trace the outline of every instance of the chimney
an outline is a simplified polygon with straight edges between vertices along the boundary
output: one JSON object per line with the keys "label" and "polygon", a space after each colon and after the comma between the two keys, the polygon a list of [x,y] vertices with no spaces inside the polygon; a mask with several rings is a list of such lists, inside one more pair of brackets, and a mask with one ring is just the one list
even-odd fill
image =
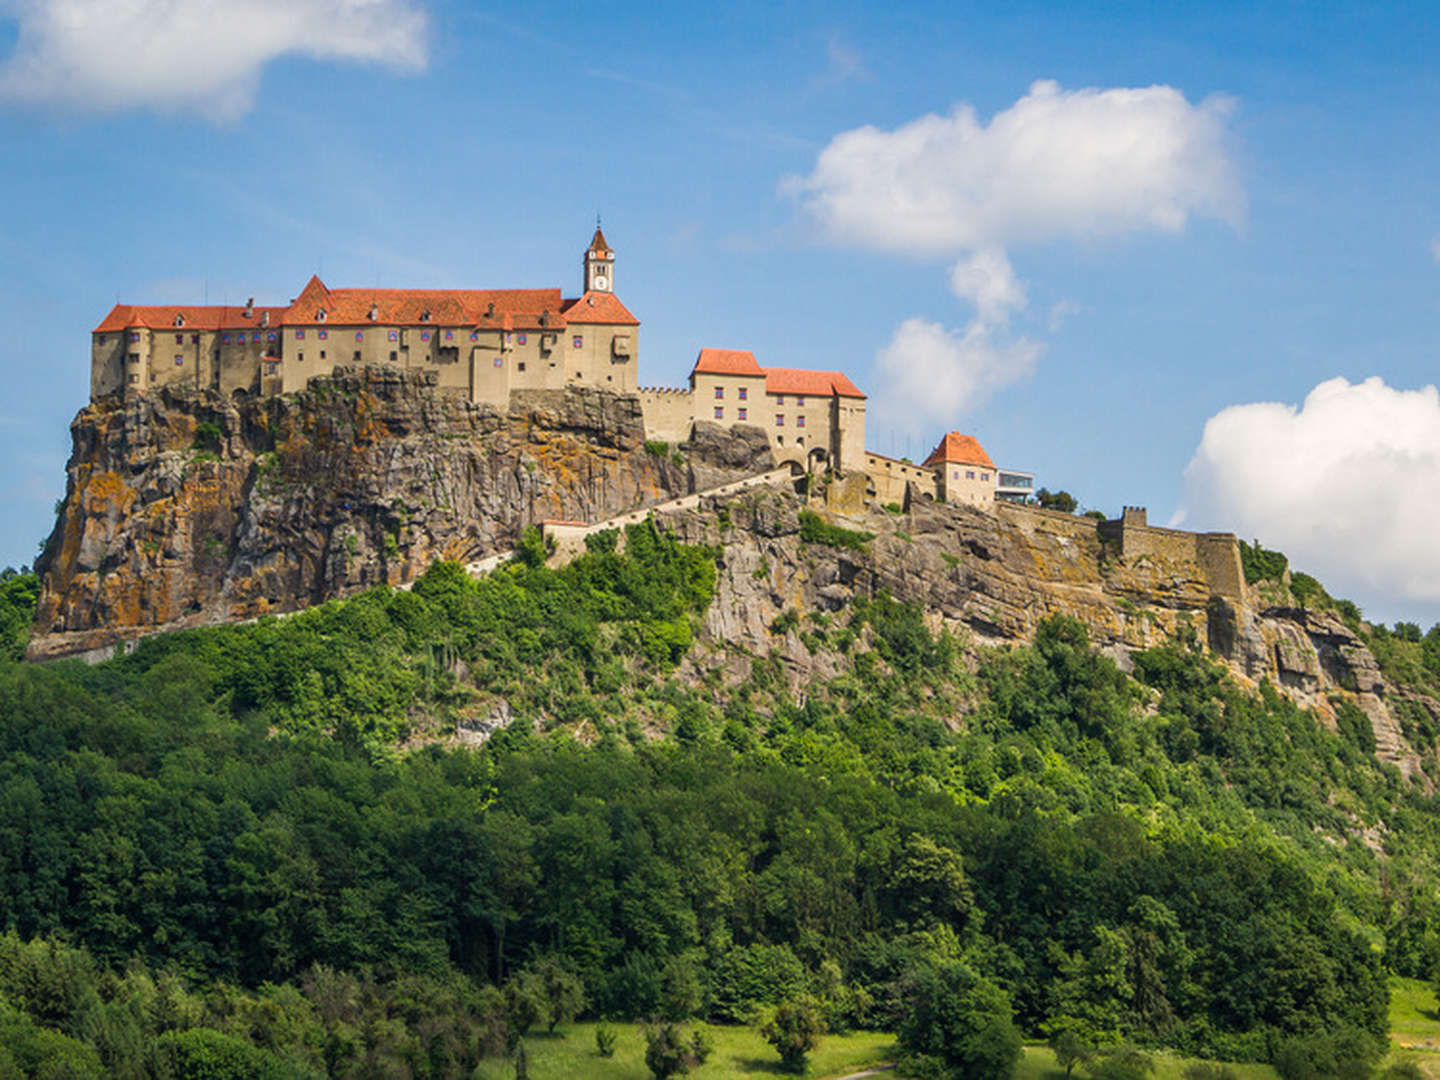
{"label": "chimney", "polygon": [[268,327],[270,322],[270,313],[267,311],[263,311],[261,315],[260,325],[263,327]]}
{"label": "chimney", "polygon": [[253,318],[254,304],[254,298],[250,296],[247,300],[243,315],[247,319]]}
{"label": "chimney", "polygon": [[374,322],[378,320],[378,306],[372,302],[368,312],[368,317],[370,321]]}
{"label": "chimney", "polygon": [[486,318],[493,318],[495,314],[495,304],[492,300],[487,307],[486,314]]}

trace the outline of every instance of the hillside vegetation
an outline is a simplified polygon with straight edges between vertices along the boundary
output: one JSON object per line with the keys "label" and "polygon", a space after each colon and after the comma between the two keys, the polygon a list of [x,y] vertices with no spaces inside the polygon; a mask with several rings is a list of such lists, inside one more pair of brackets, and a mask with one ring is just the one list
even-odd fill
{"label": "hillside vegetation", "polygon": [[[555,572],[532,534],[516,562],[478,581],[438,562],[407,592],[381,588],[289,618],[166,635],[106,664],[0,665],[0,952],[0,1075],[462,1077],[511,1057],[524,1035],[585,1018],[749,1023],[786,1002],[812,1005],[829,1031],[901,1031],[942,985],[1024,1034],[1088,1048],[1132,1044],[1233,1061],[1276,1061],[1287,1078],[1362,1075],[1379,1058],[1387,1028],[1387,974],[1430,979],[1439,963],[1436,796],[1377,760],[1368,726],[1342,707],[1335,731],[1266,686],[1245,691],[1198,649],[1181,642],[1135,654],[1132,676],[1092,649],[1079,622],[1051,617],[1028,648],[988,649],[928,628],[921,611],[882,594],[784,627],[835,658],[837,675],[792,688],[771,655],[754,655],[740,684],[680,668],[716,586],[715,554],[645,525],[591,538],[589,553]],[[1423,689],[1440,683],[1440,631],[1366,629],[1388,675]],[[0,593],[0,625],[35,598],[22,576]],[[1091,1060],[1097,1078],[1125,1065],[1114,1055]]]}

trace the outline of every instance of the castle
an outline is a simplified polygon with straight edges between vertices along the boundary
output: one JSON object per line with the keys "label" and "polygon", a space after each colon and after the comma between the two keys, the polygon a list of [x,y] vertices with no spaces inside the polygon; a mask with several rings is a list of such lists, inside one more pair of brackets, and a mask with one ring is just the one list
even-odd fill
{"label": "castle", "polygon": [[615,294],[615,254],[598,225],[582,259],[582,292],[566,299],[560,289],[413,289],[329,288],[315,275],[287,306],[116,306],[92,333],[91,400],[115,396],[131,398],[168,384],[210,389],[228,397],[293,393],[340,366],[389,365],[432,372],[439,391],[504,408],[516,393],[587,385],[639,397],[648,438],[677,443],[687,440],[696,424],[753,425],[766,433],[777,462],[790,462],[803,472],[836,475],[864,503],[904,503],[913,489],[923,497],[990,508],[996,498],[1024,497],[1034,484],[1030,474],[1000,471],[973,438],[952,431],[921,467],[865,450],[866,395],[839,371],[761,367],[749,351],[701,348],[685,388],[637,387],[639,321]]}

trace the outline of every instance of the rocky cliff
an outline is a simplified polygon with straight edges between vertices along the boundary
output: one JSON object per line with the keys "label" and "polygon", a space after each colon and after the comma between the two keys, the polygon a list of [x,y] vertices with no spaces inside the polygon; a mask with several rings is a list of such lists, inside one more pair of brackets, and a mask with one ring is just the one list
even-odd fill
{"label": "rocky cliff", "polygon": [[[1040,619],[1057,612],[1084,622],[1092,639],[1127,669],[1131,652],[1174,640],[1207,646],[1242,684],[1269,683],[1334,726],[1337,707],[1346,700],[1358,706],[1370,721],[1380,756],[1428,786],[1416,749],[1407,742],[1390,707],[1399,696],[1440,719],[1440,702],[1388,686],[1365,642],[1333,614],[1263,603],[1253,591],[1238,599],[1216,595],[1200,565],[1151,555],[1126,557],[1102,539],[1093,521],[1048,511],[1002,504],[996,514],[915,499],[908,513],[827,514],[833,523],[872,535],[856,548],[805,542],[801,535],[799,498],[788,492],[770,489],[703,501],[696,510],[663,515],[664,522],[686,540],[720,545],[722,554],[719,590],[707,616],[704,651],[691,658],[694,669],[724,666],[736,681],[749,676],[750,657],[779,652],[796,686],[838,673],[846,660],[814,643],[812,616],[840,611],[857,595],[873,596],[880,590],[923,606],[934,628],[947,627],[978,647],[1029,641]],[[788,610],[800,617],[779,634]]]}
{"label": "rocky cliff", "polygon": [[215,394],[169,388],[128,403],[104,401],[83,409],[73,423],[66,500],[38,568],[44,581],[29,655],[39,659],[90,652],[152,632],[291,610],[378,583],[404,584],[437,558],[466,561],[512,547],[525,526],[546,519],[596,520],[769,468],[770,454],[762,432],[731,433],[703,424],[691,444],[673,449],[646,445],[638,399],[587,389],[534,394],[501,411],[437,393],[424,374],[371,368],[339,371],[297,395],[231,402]]}

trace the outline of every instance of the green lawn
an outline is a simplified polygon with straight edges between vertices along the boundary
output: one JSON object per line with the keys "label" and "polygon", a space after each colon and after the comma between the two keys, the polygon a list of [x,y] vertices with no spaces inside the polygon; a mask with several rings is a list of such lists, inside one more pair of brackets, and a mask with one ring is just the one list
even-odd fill
{"label": "green lawn", "polygon": [[[637,1024],[610,1024],[618,1035],[614,1057],[605,1060],[596,1054],[593,1023],[570,1024],[552,1037],[539,1033],[526,1038],[530,1080],[563,1080],[574,1077],[601,1080],[646,1080],[650,1075],[644,1063],[645,1040]],[[782,1077],[777,1053],[751,1028],[698,1024],[713,1046],[713,1052],[704,1066],[687,1075],[695,1080],[758,1080],[770,1076]],[[890,1034],[862,1033],[823,1036],[811,1059],[811,1079],[826,1080],[892,1060],[894,1040]],[[510,1080],[515,1073],[510,1063],[489,1061],[476,1074],[477,1080]]]}
{"label": "green lawn", "polygon": [[1440,1050],[1440,1021],[1437,1017],[1437,1000],[1433,985],[1421,980],[1392,977],[1390,981],[1390,1005],[1389,1016],[1392,1042],[1404,1047],[1426,1048]]}
{"label": "green lawn", "polygon": [[[1047,1045],[1027,1045],[1024,1051],[1024,1056],[1016,1071],[1015,1080],[1063,1080],[1064,1075]],[[1196,1060],[1162,1052],[1153,1054],[1155,1069],[1150,1080],[1182,1080],[1183,1069]],[[1234,1072],[1238,1080],[1279,1080],[1276,1071],[1268,1064],[1232,1063],[1227,1066]],[[1085,1080],[1083,1070],[1077,1069],[1074,1074],[1075,1080]]]}

